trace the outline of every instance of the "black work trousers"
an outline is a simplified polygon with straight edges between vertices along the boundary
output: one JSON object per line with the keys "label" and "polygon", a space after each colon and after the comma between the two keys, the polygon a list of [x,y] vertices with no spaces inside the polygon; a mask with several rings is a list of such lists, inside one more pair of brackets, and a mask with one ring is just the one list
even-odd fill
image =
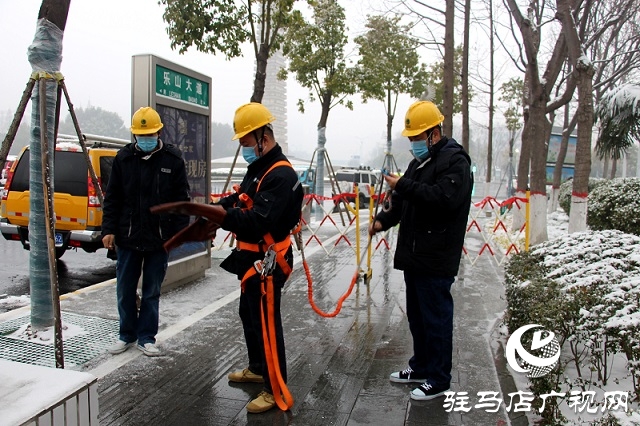
{"label": "black work trousers", "polygon": [[[242,322],[249,361],[249,369],[256,374],[262,374],[264,381],[264,387],[267,392],[273,393],[269,376],[269,371],[265,356],[263,337],[261,313],[261,303],[263,307],[264,316],[267,316],[266,296],[262,295],[260,275],[255,275],[246,281],[244,291],[240,296],[239,313]],[[277,350],[280,369],[283,380],[287,382],[287,373],[285,347],[281,315],[280,309],[282,288],[286,280],[286,276],[277,268],[273,275],[274,299],[274,308],[273,306]]]}

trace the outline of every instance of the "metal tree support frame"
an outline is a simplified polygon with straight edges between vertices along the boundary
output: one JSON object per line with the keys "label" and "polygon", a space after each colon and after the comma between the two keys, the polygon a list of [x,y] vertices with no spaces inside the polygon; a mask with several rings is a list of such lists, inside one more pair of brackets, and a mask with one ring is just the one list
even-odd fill
{"label": "metal tree support frame", "polygon": [[[325,148],[321,150],[323,158],[327,165],[329,181],[330,181],[332,190],[334,194],[338,194],[341,192],[338,183],[337,183],[335,170],[330,159],[328,152]],[[352,220],[347,207],[347,203],[344,199],[340,199],[339,203],[340,201],[345,207],[345,211],[347,216],[348,222]],[[311,167],[319,148],[315,148],[314,152],[310,161],[310,167]],[[340,218],[343,225],[345,225],[345,221],[342,213],[342,209],[339,209]],[[313,180],[317,179],[317,172],[316,174]]]}
{"label": "metal tree support frame", "polygon": [[[63,340],[60,307],[59,288],[55,250],[55,218],[53,202],[54,194],[48,166],[49,162],[46,114],[46,84],[39,84],[41,141],[42,147],[42,162],[43,185],[45,204],[45,214],[50,277],[54,323],[56,368],[64,368]],[[81,146],[90,176],[101,205],[103,204],[104,198],[98,179],[89,157],[85,141],[87,136],[82,134],[73,106],[61,73],[34,72],[29,79],[7,134],[0,149],[0,170],[2,169],[23,117],[30,97],[37,82],[42,83],[52,80],[56,80],[58,87],[58,96],[56,100],[56,111],[54,127],[55,143],[57,139],[61,98],[60,93],[64,93],[76,132],[78,142]],[[115,141],[104,141],[110,143]]]}

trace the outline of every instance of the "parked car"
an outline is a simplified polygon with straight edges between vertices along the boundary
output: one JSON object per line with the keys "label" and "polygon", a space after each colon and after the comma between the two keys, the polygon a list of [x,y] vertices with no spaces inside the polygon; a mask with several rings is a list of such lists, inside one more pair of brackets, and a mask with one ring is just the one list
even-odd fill
{"label": "parked car", "polygon": [[[359,208],[365,208],[369,206],[370,196],[372,189],[375,190],[379,180],[375,173],[369,169],[341,169],[335,172],[335,177],[341,192],[342,193],[356,194],[355,186],[357,183],[358,191],[357,195],[359,202]],[[345,197],[348,202],[355,202],[355,197],[352,195]]]}
{"label": "parked car", "polygon": [[0,172],[0,186],[3,187],[5,186],[8,174],[11,167],[17,158],[17,156],[13,155],[8,155],[5,161],[4,166]]}
{"label": "parked car", "polygon": [[[102,207],[90,176],[87,162],[79,144],[67,142],[58,142],[54,158],[54,183],[55,235],[56,257],[60,258],[68,248],[81,248],[88,252],[93,252],[102,247],[101,235]],[[30,208],[29,173],[30,152],[29,147],[25,147],[10,169],[5,187],[1,190],[0,217],[0,231],[6,240],[21,242],[24,249],[29,249],[29,212]],[[87,149],[91,164],[94,170],[101,188],[106,188],[114,159],[119,147],[98,142],[87,143]]]}

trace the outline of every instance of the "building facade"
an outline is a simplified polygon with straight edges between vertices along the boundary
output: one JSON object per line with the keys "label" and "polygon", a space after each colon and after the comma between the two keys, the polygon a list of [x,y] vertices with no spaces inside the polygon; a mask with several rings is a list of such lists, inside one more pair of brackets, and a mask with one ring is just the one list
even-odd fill
{"label": "building facade", "polygon": [[269,58],[266,72],[265,89],[262,103],[269,109],[277,119],[272,123],[277,141],[281,146],[286,155],[288,151],[287,107],[287,81],[278,80],[277,75],[278,71],[286,66],[284,55],[279,49]]}

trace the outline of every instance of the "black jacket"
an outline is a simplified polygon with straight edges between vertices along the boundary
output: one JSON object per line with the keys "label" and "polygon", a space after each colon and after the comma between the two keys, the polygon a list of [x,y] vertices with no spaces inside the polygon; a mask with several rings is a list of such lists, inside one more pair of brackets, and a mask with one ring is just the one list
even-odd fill
{"label": "black jacket", "polygon": [[455,140],[444,137],[440,142],[432,146],[430,156],[422,163],[414,159],[409,165],[405,173],[398,181],[391,199],[391,209],[376,216],[385,230],[400,223],[394,265],[395,269],[422,272],[429,275],[440,277],[452,277],[457,275],[465,236],[467,220],[470,208],[473,179],[470,168],[471,159],[461,146]]}
{"label": "black jacket", "polygon": [[164,214],[150,214],[150,207],[163,203],[178,201],[189,201],[189,187],[185,165],[180,151],[170,144],[163,144],[161,149],[149,155],[139,150],[133,142],[121,149],[115,157],[104,200],[102,231],[103,235],[114,234],[117,246],[135,250],[148,251],[161,249],[164,242],[189,223],[188,216]]}
{"label": "black jacket", "polygon": [[[288,161],[280,146],[278,144],[262,157],[250,164],[240,186],[242,193],[246,193],[253,202],[253,209],[243,209],[237,192],[217,202],[226,209],[227,213],[221,227],[226,230],[234,233],[238,241],[250,243],[261,243],[265,234],[270,233],[277,243],[289,237],[291,230],[299,223],[304,193],[296,172],[290,166],[283,166],[277,167],[264,176],[270,167],[277,162],[283,160]],[[237,274],[240,279],[253,265],[254,261],[263,258],[264,254],[241,250],[234,250],[229,257],[220,264],[227,271]],[[291,247],[285,256],[292,267],[292,252]],[[256,189],[261,178],[260,188],[257,194]]]}

